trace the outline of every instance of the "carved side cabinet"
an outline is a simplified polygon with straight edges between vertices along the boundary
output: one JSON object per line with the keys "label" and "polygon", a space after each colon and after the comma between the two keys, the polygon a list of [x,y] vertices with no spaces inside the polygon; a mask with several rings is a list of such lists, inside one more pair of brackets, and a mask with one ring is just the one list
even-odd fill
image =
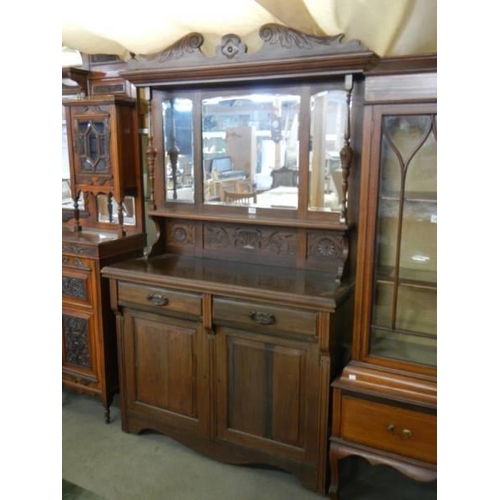
{"label": "carved side cabinet", "polygon": [[101,277],[101,267],[126,259],[142,255],[145,239],[142,230],[142,189],[139,163],[137,113],[134,100],[112,96],[63,99],[65,114],[62,133],[66,132],[68,149],[67,165],[63,167],[62,286],[62,380],[65,387],[99,397],[104,407],[106,423],[110,420],[110,405],[118,387],[116,334],[114,316],[110,309],[109,282]]}

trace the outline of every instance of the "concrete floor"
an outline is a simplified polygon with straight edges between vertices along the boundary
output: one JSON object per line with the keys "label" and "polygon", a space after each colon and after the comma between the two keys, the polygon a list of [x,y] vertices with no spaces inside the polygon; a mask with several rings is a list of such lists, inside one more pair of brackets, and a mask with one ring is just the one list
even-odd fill
{"label": "concrete floor", "polygon": [[[297,500],[321,500],[326,498],[304,489],[293,476],[283,471],[262,467],[236,466],[223,464],[200,455],[165,436],[154,433],[135,435],[122,432],[118,402],[114,402],[111,408],[111,424],[105,425],[101,400],[63,390],[62,419],[62,462],[63,500]],[[372,466],[359,457],[349,457],[341,462],[341,478],[342,500],[433,500],[437,498],[436,483],[418,483],[385,466]]]}

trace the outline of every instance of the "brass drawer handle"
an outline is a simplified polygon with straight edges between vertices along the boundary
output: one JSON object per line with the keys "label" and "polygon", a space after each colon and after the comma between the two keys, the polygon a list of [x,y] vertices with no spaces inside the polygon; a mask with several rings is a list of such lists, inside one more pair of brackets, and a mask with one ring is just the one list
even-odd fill
{"label": "brass drawer handle", "polygon": [[249,318],[259,324],[264,325],[271,325],[275,323],[276,319],[274,315],[270,313],[267,313],[259,311],[251,311],[249,314]]}
{"label": "brass drawer handle", "polygon": [[168,304],[169,301],[167,297],[165,297],[160,293],[156,293],[152,294],[152,293],[147,295],[147,301],[156,306],[162,306]]}
{"label": "brass drawer handle", "polygon": [[411,438],[413,434],[411,430],[406,428],[404,428],[398,436],[395,432],[395,424],[391,423],[386,427],[386,429],[390,434],[399,439],[403,439],[403,440]]}

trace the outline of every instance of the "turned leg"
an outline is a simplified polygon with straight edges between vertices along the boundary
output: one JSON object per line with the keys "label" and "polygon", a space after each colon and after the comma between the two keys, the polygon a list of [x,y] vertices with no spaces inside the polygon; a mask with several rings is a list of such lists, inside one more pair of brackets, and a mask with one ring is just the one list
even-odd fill
{"label": "turned leg", "polygon": [[109,406],[105,408],[105,420],[106,424],[109,424],[110,422],[110,408]]}
{"label": "turned leg", "polygon": [[340,499],[338,490],[339,484],[339,460],[335,449],[333,444],[330,444],[330,450],[329,457],[331,474],[330,481],[329,496],[331,500],[336,500]]}

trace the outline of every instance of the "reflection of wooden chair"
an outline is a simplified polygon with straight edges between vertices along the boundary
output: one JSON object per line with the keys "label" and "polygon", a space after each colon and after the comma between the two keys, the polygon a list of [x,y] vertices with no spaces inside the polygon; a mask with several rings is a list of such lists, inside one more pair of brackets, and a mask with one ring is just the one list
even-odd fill
{"label": "reflection of wooden chair", "polygon": [[296,187],[298,184],[298,170],[292,169],[284,166],[279,169],[271,171],[272,180],[273,178],[271,189],[281,186],[291,186]]}
{"label": "reflection of wooden chair", "polygon": [[231,189],[227,187],[222,187],[221,192],[221,201],[230,203],[241,204],[249,204],[253,201],[255,204],[257,201],[257,195],[251,183],[250,179],[245,179],[243,180],[237,180],[233,188]]}
{"label": "reflection of wooden chair", "polygon": [[221,201],[229,203],[244,205],[257,202],[257,195],[255,192],[239,193],[235,193],[237,192],[223,190],[222,192]]}

